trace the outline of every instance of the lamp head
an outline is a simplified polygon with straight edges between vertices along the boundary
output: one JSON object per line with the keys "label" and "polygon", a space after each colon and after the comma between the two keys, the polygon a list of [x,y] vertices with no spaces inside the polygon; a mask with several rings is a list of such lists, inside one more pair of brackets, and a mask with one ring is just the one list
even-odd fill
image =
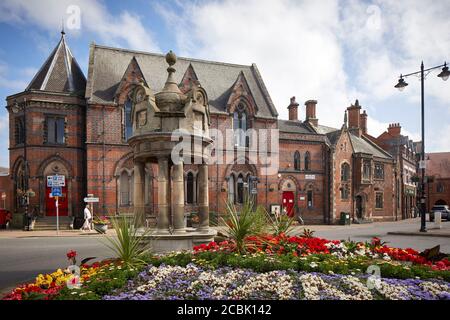
{"label": "lamp head", "polygon": [[443,79],[441,80],[447,81],[450,75],[450,72],[448,67],[446,63],[444,63],[444,66],[441,72],[438,76],[439,77]]}
{"label": "lamp head", "polygon": [[404,80],[402,75],[401,75],[398,82],[394,87],[398,89],[399,91],[403,91],[406,86],[408,86],[408,83],[404,82],[406,81]]}

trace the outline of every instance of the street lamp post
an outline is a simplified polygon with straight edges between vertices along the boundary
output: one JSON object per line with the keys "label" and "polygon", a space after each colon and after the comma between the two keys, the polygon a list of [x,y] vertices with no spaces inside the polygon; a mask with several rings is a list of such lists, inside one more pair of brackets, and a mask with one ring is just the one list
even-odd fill
{"label": "street lamp post", "polygon": [[430,72],[435,69],[442,68],[442,70],[438,77],[445,81],[449,79],[450,73],[447,63],[441,65],[426,69],[425,68],[422,60],[420,71],[415,72],[404,75],[400,75],[399,82],[394,86],[401,91],[409,84],[405,82],[404,78],[411,76],[420,74],[421,86],[421,137],[422,141],[421,146],[421,159],[420,163],[421,175],[420,203],[421,211],[421,225],[420,232],[427,232],[426,224],[425,188],[425,138],[424,119],[425,115],[424,110],[424,81],[426,76],[424,72]]}
{"label": "street lamp post", "polygon": [[24,115],[23,122],[23,134],[24,138],[23,142],[24,152],[23,171],[24,177],[24,181],[22,197],[25,203],[25,215],[24,213],[26,224],[26,230],[30,230],[30,219],[28,218],[29,194],[29,177],[28,173],[27,152],[27,120],[26,103],[26,99],[24,99],[24,103],[22,107],[15,101],[11,109],[14,114],[18,114],[22,110]]}

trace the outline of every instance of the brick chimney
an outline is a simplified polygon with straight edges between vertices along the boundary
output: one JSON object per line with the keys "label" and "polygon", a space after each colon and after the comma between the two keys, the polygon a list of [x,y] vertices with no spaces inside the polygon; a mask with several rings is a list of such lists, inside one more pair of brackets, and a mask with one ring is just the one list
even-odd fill
{"label": "brick chimney", "polygon": [[290,100],[290,105],[288,106],[289,114],[289,120],[294,121],[298,121],[298,108],[299,104],[296,102],[295,97],[294,95]]}
{"label": "brick chimney", "polygon": [[388,131],[389,134],[395,137],[401,136],[400,135],[401,131],[401,127],[399,123],[391,123],[393,124],[389,124]]}
{"label": "brick chimney", "polygon": [[365,134],[367,134],[367,117],[368,117],[366,112],[365,109],[361,115],[360,113],[360,125],[363,136]]}
{"label": "brick chimney", "polygon": [[316,117],[316,108],[317,100],[309,100],[305,102],[306,110],[306,117],[305,121],[316,127],[318,126],[318,120]]}
{"label": "brick chimney", "polygon": [[349,130],[359,137],[361,136],[361,127],[360,122],[361,118],[360,111],[361,107],[358,100],[356,100],[354,105],[351,105],[351,106],[347,108],[348,112],[348,124]]}

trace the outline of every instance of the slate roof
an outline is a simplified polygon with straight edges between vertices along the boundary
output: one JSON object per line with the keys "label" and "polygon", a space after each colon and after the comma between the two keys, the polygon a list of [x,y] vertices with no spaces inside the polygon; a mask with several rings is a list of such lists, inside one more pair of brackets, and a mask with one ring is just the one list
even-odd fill
{"label": "slate roof", "polygon": [[[92,43],[90,50],[88,78],[86,90],[86,97],[89,103],[114,104],[114,94],[128,65],[133,57],[135,57],[148,84],[154,93],[162,89],[167,78],[167,65],[164,55],[101,46]],[[244,75],[258,108],[257,116],[274,118],[278,115],[257,68],[255,64],[249,66],[223,63],[179,57],[174,67],[176,71],[174,75],[175,81],[180,82],[187,68],[191,64],[202,86],[207,91],[210,107],[212,113],[221,113],[226,112],[226,106],[231,90],[241,71]]]}
{"label": "slate roof", "polygon": [[315,132],[309,129],[309,127],[304,124],[305,123],[299,121],[283,120],[278,120],[278,127],[281,132],[292,133],[311,134],[315,134]]}
{"label": "slate roof", "polygon": [[84,75],[65,41],[64,33],[63,32],[61,38],[58,44],[29,84],[26,90],[37,90],[55,92],[73,93],[75,94],[84,95],[86,84],[86,79]]}
{"label": "slate roof", "polygon": [[355,153],[362,153],[371,154],[376,157],[388,159],[392,159],[392,156],[373,143],[363,136],[359,137],[351,133],[350,132],[350,137],[353,148]]}

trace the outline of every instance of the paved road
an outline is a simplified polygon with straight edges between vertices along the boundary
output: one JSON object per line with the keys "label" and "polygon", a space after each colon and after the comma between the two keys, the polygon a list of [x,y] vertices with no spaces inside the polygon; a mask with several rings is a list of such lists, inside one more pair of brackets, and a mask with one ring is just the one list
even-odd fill
{"label": "paved road", "polygon": [[102,259],[112,256],[112,252],[101,243],[99,237],[48,237],[36,238],[4,238],[0,239],[0,293],[4,293],[6,289],[33,279],[38,273],[49,273],[61,267],[67,267],[66,251],[70,250],[76,250],[80,259],[93,256]]}

